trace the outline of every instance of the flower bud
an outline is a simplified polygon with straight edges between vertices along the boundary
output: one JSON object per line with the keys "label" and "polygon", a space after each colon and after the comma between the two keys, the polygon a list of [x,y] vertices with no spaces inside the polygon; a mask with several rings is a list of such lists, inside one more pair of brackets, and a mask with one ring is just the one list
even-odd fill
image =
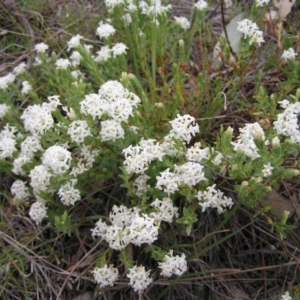
{"label": "flower bud", "polygon": [[279,140],[278,136],[277,136],[273,138],[271,144],[272,142],[272,147],[274,148],[278,148],[280,145],[280,138]]}

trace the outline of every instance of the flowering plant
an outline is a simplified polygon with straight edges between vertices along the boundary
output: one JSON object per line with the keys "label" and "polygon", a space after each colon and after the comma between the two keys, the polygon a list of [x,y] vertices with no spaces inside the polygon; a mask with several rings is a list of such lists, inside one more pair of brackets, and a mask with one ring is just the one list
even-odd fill
{"label": "flowering plant", "polygon": [[[102,240],[99,255],[92,263],[94,280],[104,289],[121,284],[122,277],[140,295],[158,281],[173,280],[177,276],[185,276],[200,247],[212,247],[208,238],[196,243],[191,250],[189,245],[177,246],[167,237],[165,243],[159,242],[165,231],[191,239],[195,237],[194,232],[203,217],[213,214],[223,227],[240,205],[244,204],[271,220],[272,208],[262,201],[266,194],[279,187],[285,180],[299,179],[300,132],[299,128],[300,88],[284,95],[268,94],[264,88],[256,88],[253,94],[255,105],[243,102],[234,104],[242,111],[245,105],[252,114],[243,124],[213,125],[211,115],[218,111],[227,112],[227,105],[219,94],[225,94],[220,80],[211,81],[214,86],[209,99],[205,99],[205,88],[208,77],[205,71],[196,76],[185,67],[190,61],[190,33],[202,35],[204,28],[204,17],[208,6],[206,1],[198,1],[193,8],[194,22],[184,17],[169,18],[171,5],[164,5],[159,1],[108,1],[104,2],[109,17],[100,20],[94,34],[98,40],[91,45],[85,42],[89,40],[78,33],[65,42],[66,51],[61,55],[49,52],[51,47],[44,43],[35,44],[34,71],[41,75],[38,83],[25,64],[18,65],[14,71],[0,78],[1,103],[0,108],[1,129],[0,136],[0,168],[14,177],[10,190],[14,205],[22,209],[23,216],[28,216],[37,230],[47,226],[58,235],[78,236],[81,229],[88,226],[89,239]],[[239,58],[241,65],[245,66],[244,58],[253,50],[251,63],[255,63],[254,53],[266,43],[261,29],[248,18],[238,23],[237,29],[249,45]],[[299,65],[292,47],[278,57],[286,65],[291,59],[291,67],[299,71]],[[235,64],[233,69],[242,87],[243,68]],[[148,265],[146,259],[136,259],[136,252],[150,253]],[[186,88],[192,81],[196,84],[193,92]],[[277,230],[283,231],[291,227],[277,227],[272,223]],[[221,231],[217,223],[215,231]]]}

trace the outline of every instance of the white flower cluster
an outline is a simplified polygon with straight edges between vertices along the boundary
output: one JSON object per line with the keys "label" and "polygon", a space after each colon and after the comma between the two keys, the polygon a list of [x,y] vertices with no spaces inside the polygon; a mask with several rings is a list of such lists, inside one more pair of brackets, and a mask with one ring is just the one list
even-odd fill
{"label": "white flower cluster", "polygon": [[150,204],[150,205],[156,209],[156,212],[154,212],[150,213],[150,217],[151,217],[157,220],[172,223],[174,217],[178,217],[178,208],[174,207],[173,203],[171,199],[167,197],[166,197],[162,199],[164,200],[160,200],[156,198],[155,201]]}
{"label": "white flower cluster", "polygon": [[256,44],[259,46],[264,42],[263,33],[264,32],[260,31],[256,23],[255,23],[248,19],[245,19],[237,23],[238,25],[237,30],[242,33],[244,34],[245,38],[249,37],[249,45]]}
{"label": "white flower cluster", "polygon": [[30,193],[28,191],[28,187],[26,187],[25,182],[20,180],[18,180],[14,182],[11,187],[11,194],[15,196],[18,200],[26,200],[30,197]]}
{"label": "white flower cluster", "polygon": [[84,120],[77,120],[75,121],[74,121],[69,125],[67,133],[70,135],[72,141],[78,144],[80,144],[84,142],[85,137],[90,136],[92,135],[89,127],[87,122]]}
{"label": "white flower cluster", "polygon": [[122,151],[125,157],[124,165],[127,173],[130,174],[134,173],[139,174],[143,174],[148,168],[149,164],[153,161],[157,159],[161,161],[165,153],[163,149],[157,141],[153,139],[146,140],[142,139],[138,145],[134,147],[131,145]]}
{"label": "white flower cluster", "polygon": [[9,84],[13,83],[16,77],[13,73],[10,73],[4,76],[0,77],[0,89],[5,90],[7,89]]}
{"label": "white flower cluster", "polygon": [[111,265],[108,267],[106,263],[104,266],[100,268],[96,268],[93,270],[93,274],[96,282],[99,284],[100,284],[100,288],[107,286],[113,286],[114,282],[118,279],[119,273],[118,269],[113,267],[113,265]]}
{"label": "white flower cluster", "polygon": [[111,25],[102,21],[100,21],[99,25],[96,31],[96,34],[101,38],[108,38],[113,35],[116,31],[114,27]]}
{"label": "white flower cluster", "polygon": [[177,256],[173,256],[173,250],[170,250],[170,252],[164,256],[163,262],[159,263],[159,268],[162,269],[161,274],[162,276],[167,277],[171,277],[172,275],[173,274],[179,276],[183,274],[183,273],[187,271],[187,266],[186,257],[184,253],[183,252],[181,256],[175,255]]}
{"label": "white flower cluster", "polygon": [[217,189],[215,189],[216,185],[217,184],[213,184],[213,185],[206,188],[206,191],[203,192],[201,191],[198,192],[197,197],[199,201],[199,204],[202,208],[202,212],[204,212],[208,207],[217,208],[218,214],[225,213],[223,212],[227,209],[225,208],[231,208],[233,204],[233,200],[229,197],[224,196],[223,192]]}
{"label": "white flower cluster", "polygon": [[72,157],[71,158],[71,153],[63,147],[58,145],[54,145],[54,146],[49,147],[44,153],[42,157],[42,162],[44,166],[48,167],[52,170],[54,174],[63,174],[70,168],[70,164]]}
{"label": "white flower cluster", "polygon": [[72,170],[69,174],[75,177],[79,174],[81,174],[88,170],[88,169],[92,168],[94,162],[99,153],[99,150],[93,149],[95,150],[91,150],[88,146],[82,144],[80,156],[78,159],[77,166],[72,168]]}
{"label": "white flower cluster", "polygon": [[201,164],[194,162],[187,162],[184,164],[179,166],[175,165],[175,174],[178,176],[179,180],[178,179],[178,184],[182,184],[187,185],[190,187],[194,186],[201,181],[205,181],[207,180],[204,175],[203,167]]}
{"label": "white flower cluster", "polygon": [[186,17],[176,17],[175,15],[174,20],[175,18],[175,23],[179,25],[180,27],[186,31],[187,30],[191,27],[191,23],[189,21]]}
{"label": "white flower cluster", "polygon": [[195,136],[196,133],[199,133],[199,125],[195,122],[195,118],[187,114],[182,116],[181,117],[178,113],[177,118],[176,118],[172,121],[170,121],[172,128],[171,132],[170,130],[170,135],[173,135],[175,138],[180,139],[188,143],[191,141],[192,136]]}
{"label": "white flower cluster", "polygon": [[21,152],[20,156],[25,156],[31,158],[33,158],[35,154],[37,151],[41,151],[43,150],[41,144],[40,145],[40,140],[38,136],[28,136],[21,144]]}
{"label": "white flower cluster", "polygon": [[194,4],[195,8],[201,11],[206,9],[208,6],[207,2],[204,0],[200,0]]}
{"label": "white flower cluster", "polygon": [[162,190],[169,195],[174,193],[179,190],[178,184],[179,180],[179,178],[174,172],[170,172],[169,168],[164,171],[160,173],[160,176],[156,176],[157,183],[156,184],[156,188]]}
{"label": "white flower cluster", "polygon": [[120,123],[114,120],[106,120],[101,122],[101,128],[100,132],[101,140],[104,141],[115,141],[116,139],[123,138],[125,133]]}
{"label": "white flower cluster", "polygon": [[10,109],[10,106],[9,106],[5,104],[0,104],[0,118],[1,120]]}
{"label": "white flower cluster", "polygon": [[129,209],[122,205],[119,207],[115,205],[112,209],[109,218],[111,222],[111,225],[108,225],[100,219],[96,224],[96,227],[92,231],[92,236],[99,236],[106,240],[109,244],[110,248],[117,250],[121,250],[126,247],[130,243],[132,243],[139,246],[144,243],[149,244],[153,243],[157,239],[159,226],[159,222],[149,216],[145,214],[141,214],[139,209],[135,207],[130,209]]}
{"label": "white flower cluster", "polygon": [[175,166],[175,172],[170,172],[169,168],[164,171],[160,173],[160,176],[156,176],[157,181],[156,188],[162,190],[169,195],[179,190],[179,185],[187,185],[191,187],[195,185],[201,181],[206,181],[202,165],[198,163],[194,162],[188,162],[180,166]]}
{"label": "white flower cluster", "polygon": [[38,53],[45,53],[45,51],[49,49],[49,46],[46,44],[42,42],[43,43],[36,44],[35,47],[35,51]]}
{"label": "white flower cluster", "polygon": [[187,160],[200,162],[202,161],[211,160],[214,165],[217,166],[221,164],[224,157],[223,154],[218,151],[215,151],[214,148],[207,147],[205,148],[201,148],[201,143],[197,141],[192,147],[188,148],[186,152],[186,156]]}
{"label": "white flower cluster", "polygon": [[262,176],[266,178],[271,176],[272,174],[272,170],[274,169],[271,164],[270,161],[269,163],[264,165],[262,171]]}
{"label": "white flower cluster", "polygon": [[144,192],[146,192],[148,186],[147,183],[148,179],[150,179],[150,177],[145,174],[141,174],[143,175],[138,176],[134,181],[132,185],[133,187],[133,189],[136,195],[141,197],[142,196]]}
{"label": "white flower cluster", "polygon": [[201,162],[203,160],[208,160],[210,156],[210,150],[208,147],[204,148],[201,148],[201,144],[202,143],[198,142],[194,144],[194,145],[187,149],[186,153],[186,157],[188,160],[192,160]]}
{"label": "white flower cluster", "polygon": [[277,120],[273,123],[274,127],[277,132],[278,135],[282,135],[288,137],[292,143],[296,143],[300,144],[300,134],[298,121],[298,117],[297,117],[300,112],[300,102],[292,103],[285,99],[285,100],[279,102],[279,103],[284,110],[283,112],[277,115]]}
{"label": "white flower cluster", "polygon": [[270,1],[271,0],[256,0],[255,2],[255,6],[258,7],[263,7],[264,5],[268,5]]}
{"label": "white flower cluster", "polygon": [[32,91],[32,87],[28,81],[23,81],[22,84],[22,88],[21,92],[23,95],[27,95],[28,94],[31,89]]}
{"label": "white flower cluster", "polygon": [[285,49],[282,55],[281,56],[282,59],[286,61],[289,60],[294,60],[296,58],[297,54],[294,50],[293,48],[290,48],[286,50]]}
{"label": "white flower cluster", "polygon": [[46,216],[47,212],[47,208],[44,202],[44,201],[39,200],[37,201],[31,205],[31,207],[29,211],[29,215],[30,217],[37,225],[41,223],[42,221]]}
{"label": "white flower cluster", "polygon": [[23,112],[21,118],[21,120],[23,120],[25,130],[30,132],[33,135],[42,135],[54,125],[54,121],[52,116],[51,113],[51,109],[49,104],[48,103],[44,103],[41,105],[36,105],[28,106]]}
{"label": "white flower cluster", "polygon": [[80,65],[80,60],[81,62],[82,58],[81,54],[77,51],[73,51],[70,57],[71,63],[71,65],[75,67]]}
{"label": "white flower cluster", "polygon": [[157,16],[162,15],[168,12],[172,7],[170,4],[166,6],[164,6],[161,4],[161,0],[150,0],[148,5],[148,3],[146,1],[142,0],[141,2],[140,0],[139,6],[141,9],[143,14],[145,14],[152,17],[155,22],[157,20]]}
{"label": "white flower cluster", "polygon": [[77,179],[71,179],[71,180],[59,188],[58,194],[63,205],[73,205],[78,201],[81,199],[80,192],[79,190],[74,188],[75,184],[77,183]]}
{"label": "white flower cluster", "polygon": [[26,72],[27,64],[25,62],[21,62],[20,64],[16,66],[13,70],[13,74],[15,74],[17,76],[21,74],[24,74]]}
{"label": "white flower cluster", "polygon": [[259,157],[258,149],[255,143],[255,140],[265,140],[265,135],[263,130],[261,126],[257,122],[252,124],[246,124],[243,128],[239,128],[240,134],[238,137],[238,142],[234,142],[230,143],[234,146],[234,151],[236,151],[245,155],[253,160]]}
{"label": "white flower cluster", "polygon": [[13,167],[12,172],[13,172],[17,175],[25,175],[26,173],[23,169],[23,165],[31,161],[37,151],[41,151],[43,150],[38,136],[28,136],[21,144],[21,151],[19,155],[13,162]]}
{"label": "white flower cluster", "polygon": [[127,277],[130,278],[130,284],[133,288],[135,292],[144,290],[145,289],[146,289],[153,280],[154,279],[150,277],[150,269],[149,271],[145,271],[145,267],[143,266],[134,266],[133,268],[129,268],[129,274],[127,274]]}
{"label": "white flower cluster", "polygon": [[68,59],[59,58],[59,60],[58,58],[55,64],[56,68],[59,69],[65,70],[69,68],[70,65],[71,67],[71,61]]}
{"label": "white flower cluster", "polygon": [[97,53],[98,55],[93,59],[97,62],[102,62],[106,61],[112,57],[116,57],[123,54],[126,54],[126,50],[129,48],[123,43],[116,43],[111,49],[108,45],[100,47],[102,48]]}
{"label": "white flower cluster", "polygon": [[80,44],[80,40],[84,37],[78,34],[74,36],[72,36],[72,38],[67,42],[68,48],[67,50],[69,51],[70,49],[77,48]]}
{"label": "white flower cluster", "polygon": [[170,122],[172,126],[172,131],[171,129],[170,134],[165,137],[163,142],[161,143],[156,142],[154,139],[142,140],[140,142],[136,147],[131,145],[127,148],[122,151],[125,157],[124,165],[127,173],[130,174],[134,173],[139,174],[143,174],[147,170],[149,165],[152,161],[157,159],[162,161],[163,156],[168,155],[172,156],[176,155],[178,151],[175,147],[175,142],[174,144],[173,138],[179,139],[190,143],[191,138],[195,133],[199,132],[199,126],[195,122],[195,118],[189,115],[179,116],[178,114],[177,118]]}
{"label": "white flower cluster", "polygon": [[35,193],[37,194],[41,191],[46,191],[49,187],[50,183],[50,179],[52,176],[52,175],[49,170],[49,168],[43,165],[37,165],[39,166],[35,166],[30,172],[29,176],[31,179],[30,184],[32,187]]}
{"label": "white flower cluster", "polygon": [[17,150],[16,147],[15,133],[17,132],[17,128],[8,124],[6,124],[4,128],[0,133],[0,160],[2,160],[6,158],[11,158],[13,157],[13,153]]}
{"label": "white flower cluster", "polygon": [[104,0],[105,4],[108,10],[109,9],[113,9],[114,7],[118,5],[125,4],[125,0]]}
{"label": "white flower cluster", "polygon": [[293,300],[293,299],[290,295],[288,291],[286,291],[285,294],[282,295],[280,300]]}
{"label": "white flower cluster", "polygon": [[92,94],[86,95],[84,100],[80,102],[81,112],[85,115],[91,115],[95,121],[96,117],[100,119],[104,113],[109,116],[112,120],[101,121],[101,126],[102,128],[100,132],[101,138],[106,141],[111,140],[115,140],[118,138],[123,138],[124,132],[120,124],[122,122],[128,122],[129,117],[133,115],[133,109],[141,101],[139,97],[127,90],[120,82],[114,81],[108,81],[100,87],[98,94]]}

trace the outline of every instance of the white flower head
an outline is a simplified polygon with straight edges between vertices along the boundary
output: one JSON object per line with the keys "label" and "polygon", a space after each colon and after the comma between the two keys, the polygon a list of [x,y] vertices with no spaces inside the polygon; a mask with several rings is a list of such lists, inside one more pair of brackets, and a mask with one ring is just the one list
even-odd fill
{"label": "white flower head", "polygon": [[27,163],[31,161],[31,158],[27,157],[29,156],[23,155],[21,152],[20,156],[15,159],[14,158],[12,172],[16,174],[16,175],[20,175],[25,176],[26,174],[26,173],[23,168],[23,166]]}
{"label": "white flower head", "polygon": [[74,188],[74,186],[77,182],[77,180],[76,179],[72,179],[64,185],[59,188],[58,194],[63,205],[73,205],[78,201],[81,199],[80,192],[79,190]]}
{"label": "white flower head", "polygon": [[119,273],[118,269],[113,267],[113,265],[111,265],[108,267],[106,263],[104,266],[100,268],[96,268],[93,270],[93,274],[96,282],[99,284],[101,288],[107,286],[113,286],[114,282],[118,279]]}
{"label": "white flower head", "polygon": [[194,4],[195,8],[201,11],[206,9],[208,6],[207,2],[203,0],[200,0]]}
{"label": "white flower head", "polygon": [[117,250],[121,250],[125,248],[130,242],[138,246],[144,243],[149,244],[153,243],[157,239],[160,222],[149,216],[145,214],[141,214],[141,209],[136,207],[129,209],[123,205],[119,206],[119,207],[115,205],[110,213],[109,218],[112,225],[108,225],[100,219],[96,224],[96,227],[92,231],[92,236],[99,236],[104,239],[109,243],[110,248]]}
{"label": "white flower head", "polygon": [[42,151],[43,150],[41,145],[40,143],[40,139],[36,136],[28,136],[21,144],[21,155],[23,155],[29,158],[33,158],[35,153],[38,151]]}
{"label": "white flower head", "polygon": [[189,143],[193,135],[194,137],[196,133],[199,133],[199,125],[195,122],[195,118],[187,114],[181,117],[178,113],[177,118],[176,118],[172,121],[168,122],[172,124],[172,131],[171,129],[170,134],[174,136],[176,138],[181,139],[186,142]]}
{"label": "white flower head", "polygon": [[73,51],[70,57],[72,66],[76,66],[75,67],[79,65],[82,58],[81,54],[77,51]]}
{"label": "white flower head", "polygon": [[90,128],[85,120],[77,120],[75,121],[74,121],[69,125],[67,133],[70,135],[72,141],[77,143],[80,144],[84,142],[85,137],[90,136],[92,135],[90,129]]}
{"label": "white flower head", "polygon": [[107,8],[107,9],[111,10],[112,9],[116,6],[121,5],[119,4],[124,4],[124,0],[106,0],[104,1]]}
{"label": "white flower head", "polygon": [[75,36],[74,36],[67,42],[68,48],[67,50],[69,51],[70,49],[78,47],[80,44],[80,40],[84,37],[78,34]]}
{"label": "white flower head", "polygon": [[129,268],[129,274],[127,274],[127,277],[130,278],[130,283],[129,283],[133,288],[135,292],[145,290],[153,280],[154,279],[150,277],[150,269],[149,271],[145,271],[145,267],[143,266],[134,266],[133,268]]}
{"label": "white flower head", "polygon": [[187,30],[190,28],[191,24],[187,18],[183,17],[174,17],[175,21],[180,27],[186,31]]}
{"label": "white flower head", "polygon": [[245,19],[236,23],[238,24],[237,29],[237,30],[243,34],[245,38],[249,38],[249,43],[250,45],[254,44],[258,46],[259,46],[264,42],[263,33],[264,32],[260,31],[256,23],[255,23],[248,19]]}
{"label": "white flower head", "polygon": [[113,57],[120,56],[118,55],[126,54],[126,49],[128,49],[128,47],[123,43],[118,43],[114,45],[111,50],[112,51]]}
{"label": "white flower head", "polygon": [[99,117],[99,120],[106,111],[107,107],[108,104],[106,100],[102,98],[97,94],[89,94],[87,95],[86,95],[84,100],[80,102],[80,110],[82,114],[86,115],[90,115],[92,116],[94,120]]}
{"label": "white flower head", "polygon": [[30,90],[32,90],[32,87],[28,81],[23,81],[22,84],[22,88],[21,92],[23,95],[27,95]]}
{"label": "white flower head", "polygon": [[5,115],[11,108],[11,107],[5,104],[0,104],[0,119],[2,119]]}
{"label": "white flower head", "polygon": [[115,141],[115,140],[120,138],[124,138],[124,130],[120,124],[120,123],[114,120],[107,120],[101,122],[101,129],[100,134],[102,142],[103,141]]}
{"label": "white flower head", "polygon": [[290,48],[286,50],[285,49],[282,55],[281,56],[282,59],[286,61],[290,60],[294,60],[296,58],[297,54],[294,50],[293,48]]}
{"label": "white flower head", "polygon": [[29,198],[30,194],[28,191],[28,187],[26,187],[25,182],[20,180],[18,180],[14,182],[11,187],[11,194],[15,196],[17,199],[22,200],[27,200]]}
{"label": "white flower head", "polygon": [[160,200],[156,198],[155,201],[150,204],[150,206],[154,207],[156,210],[156,212],[149,213],[151,214],[149,215],[157,220],[172,223],[174,217],[178,217],[178,208],[173,205],[173,201],[170,198],[166,197],[162,199],[164,200]]}
{"label": "white flower head", "polygon": [[231,208],[233,204],[233,200],[229,197],[224,196],[223,192],[215,188],[217,184],[213,184],[213,185],[206,188],[206,191],[203,192],[201,191],[198,192],[197,197],[199,201],[199,204],[202,208],[202,212],[204,212],[208,207],[217,208],[218,214],[224,213],[227,207]]}
{"label": "white flower head", "polygon": [[165,260],[163,262],[159,263],[159,268],[162,269],[161,274],[161,275],[165,277],[169,277],[173,274],[179,276],[183,274],[183,273],[187,271],[187,266],[186,257],[184,253],[183,252],[181,256],[175,255],[177,256],[173,256],[173,250],[169,250],[171,251],[167,254],[166,254],[163,260]]}
{"label": "white flower head", "polygon": [[46,217],[47,213],[47,208],[44,201],[42,201],[38,200],[38,201],[32,204],[30,209],[29,211],[29,215],[30,217],[37,225],[41,223],[44,218]]}
{"label": "white flower head", "polygon": [[15,133],[17,130],[15,127],[11,126],[8,125],[10,124],[6,124],[4,128],[0,133],[0,159],[11,158],[13,157],[13,153],[17,150],[16,147]]}
{"label": "white flower head", "polygon": [[255,0],[255,6],[258,7],[263,7],[265,5],[269,4],[270,0]]}
{"label": "white flower head", "polygon": [[9,84],[13,83],[16,77],[16,75],[12,73],[10,73],[4,76],[0,77],[0,90],[3,89],[1,90],[5,90],[7,89]]}
{"label": "white flower head", "polygon": [[38,53],[45,53],[46,49],[47,51],[49,47],[47,44],[43,43],[40,43],[35,45],[35,49],[37,52]]}
{"label": "white flower head", "polygon": [[269,163],[264,165],[262,171],[262,176],[266,178],[271,176],[272,175],[272,171],[274,168],[272,167],[270,161]]}
{"label": "white flower head", "polygon": [[25,130],[28,131],[33,135],[41,135],[52,127],[54,123],[54,121],[52,117],[50,108],[47,106],[35,105],[31,105],[33,106],[28,106],[23,112],[22,117],[21,115],[21,120],[23,120]]}
{"label": "white flower head", "polygon": [[205,175],[203,170],[203,166],[199,163],[195,162],[188,162],[184,164],[179,166],[175,166],[175,174],[177,175],[178,179],[178,184],[183,184],[187,185],[191,187],[194,186],[201,181],[206,181]]}
{"label": "white flower head", "polygon": [[126,13],[123,17],[124,22],[126,26],[128,26],[132,23],[132,19],[130,14],[128,13]]}
{"label": "white flower head", "polygon": [[114,27],[111,25],[107,23],[103,23],[103,21],[102,20],[99,24],[98,29],[97,27],[96,34],[101,38],[108,38],[113,35],[116,31]]}
{"label": "white flower head", "polygon": [[234,147],[234,151],[236,151],[249,157],[253,160],[261,156],[259,155],[259,151],[255,143],[255,140],[265,140],[265,135],[263,130],[261,126],[256,122],[257,123],[249,124],[245,124],[245,126],[244,127],[239,129],[240,133],[237,142],[233,142],[231,143]]}
{"label": "white flower head", "polygon": [[290,295],[288,291],[286,291],[285,294],[282,295],[280,300],[292,300],[293,299]]}
{"label": "white flower head", "polygon": [[26,68],[27,66],[25,62],[22,62],[13,69],[13,74],[15,74],[17,76],[26,72]]}
{"label": "white flower head", "polygon": [[29,176],[31,179],[30,184],[33,188],[35,193],[39,193],[41,191],[47,191],[50,185],[50,179],[52,176],[53,175],[49,172],[49,168],[43,165],[37,165],[39,166],[35,166],[34,169],[31,170]]}
{"label": "white flower head", "polygon": [[291,142],[300,144],[300,134],[299,127],[298,116],[300,113],[300,102],[291,103],[287,100],[286,99],[282,101],[277,102],[284,108],[284,111],[281,113],[277,115],[277,119],[273,124],[274,127],[277,132],[278,135],[282,135],[288,137]]}
{"label": "white flower head", "polygon": [[106,61],[110,58],[111,58],[112,54],[112,50],[108,47],[110,46],[102,46],[100,50],[100,51],[97,52],[98,55],[93,59],[97,62],[101,62]]}
{"label": "white flower head", "polygon": [[42,157],[42,162],[45,166],[50,168],[55,174],[63,174],[70,168],[71,158],[72,160],[71,154],[70,152],[61,146],[55,145],[50,147],[44,152],[44,153]]}
{"label": "white flower head", "polygon": [[169,168],[164,171],[160,173],[160,176],[156,176],[157,183],[156,184],[156,188],[160,190],[162,190],[169,195],[174,193],[179,189],[178,185],[180,180],[176,173],[170,172]]}
{"label": "white flower head", "polygon": [[69,69],[67,68],[71,65],[71,61],[68,59],[59,58],[56,62],[55,64],[57,69]]}
{"label": "white flower head", "polygon": [[145,191],[146,193],[147,187],[148,187],[147,182],[150,178],[150,177],[144,174],[138,176],[133,183],[133,189],[137,196],[142,196]]}

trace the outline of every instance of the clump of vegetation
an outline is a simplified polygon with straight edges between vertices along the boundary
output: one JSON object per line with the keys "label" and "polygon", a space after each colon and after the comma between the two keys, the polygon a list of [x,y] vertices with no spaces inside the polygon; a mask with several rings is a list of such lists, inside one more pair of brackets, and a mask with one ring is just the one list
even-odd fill
{"label": "clump of vegetation", "polygon": [[[7,299],[80,299],[124,298],[157,299],[299,299],[297,271],[299,248],[299,164],[300,142],[299,119],[300,110],[299,65],[297,44],[300,24],[292,9],[294,2],[274,1],[274,8],[266,1],[256,1],[249,7],[241,3],[233,9],[234,1],[208,2],[201,0],[191,5],[189,18],[174,14],[171,3],[131,0],[113,1],[105,0],[97,15],[86,3],[51,4],[41,8],[40,3],[3,2],[4,26],[14,24],[20,33],[4,30],[2,38],[6,45],[5,52],[12,64],[0,79],[1,104],[0,161],[3,182],[1,196],[1,297]],[[223,33],[215,36],[212,16],[218,12]],[[51,17],[55,12],[58,24],[54,24]]]}

